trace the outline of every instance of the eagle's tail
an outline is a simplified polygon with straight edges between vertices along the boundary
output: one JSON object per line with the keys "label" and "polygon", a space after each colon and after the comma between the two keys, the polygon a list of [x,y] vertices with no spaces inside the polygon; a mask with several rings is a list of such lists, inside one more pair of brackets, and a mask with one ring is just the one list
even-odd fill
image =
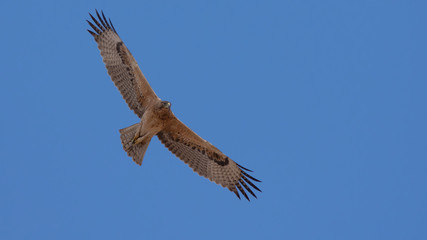
{"label": "eagle's tail", "polygon": [[128,156],[132,157],[133,161],[139,165],[141,165],[146,151],[151,140],[151,138],[141,143],[134,144],[134,137],[139,126],[139,123],[138,123],[123,129],[119,129],[121,141],[124,149],[127,152]]}

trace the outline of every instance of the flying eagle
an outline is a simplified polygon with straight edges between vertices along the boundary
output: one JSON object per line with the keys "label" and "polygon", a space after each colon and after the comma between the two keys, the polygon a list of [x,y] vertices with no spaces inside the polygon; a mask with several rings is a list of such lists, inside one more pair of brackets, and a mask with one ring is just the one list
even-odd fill
{"label": "flying eagle", "polygon": [[250,181],[261,182],[246,172],[251,170],[243,167],[235,162],[210,143],[199,136],[175,117],[171,110],[171,102],[163,101],[158,97],[150,86],[134,58],[117,33],[109,18],[108,22],[103,12],[99,14],[96,10],[97,19],[89,14],[94,23],[87,21],[94,31],[88,30],[96,41],[109,75],[117,88],[118,88],[129,107],[141,119],[140,123],[119,130],[122,144],[124,149],[134,162],[141,165],[148,146],[153,136],[157,135],[159,139],[169,150],[193,169],[198,174],[232,191],[240,199],[239,191],[249,200],[246,190],[256,198],[256,196],[249,186],[261,192],[261,190]]}

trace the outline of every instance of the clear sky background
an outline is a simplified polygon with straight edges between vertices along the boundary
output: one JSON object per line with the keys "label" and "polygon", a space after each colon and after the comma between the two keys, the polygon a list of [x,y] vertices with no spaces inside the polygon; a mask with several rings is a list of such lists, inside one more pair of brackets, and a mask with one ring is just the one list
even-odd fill
{"label": "clear sky background", "polygon": [[[427,44],[427,3],[423,1],[313,1],[0,1],[1,38],[0,139],[0,239],[341,239],[427,239]],[[118,130],[138,122],[138,118],[129,109],[107,74],[95,42],[86,30],[88,16],[95,8],[103,10],[135,57],[158,96],[173,103],[172,108],[177,117],[240,164],[255,171],[253,175],[263,181],[258,186],[264,191],[250,202],[237,199],[233,193],[199,176],[153,138],[141,167],[137,166],[122,149]]]}

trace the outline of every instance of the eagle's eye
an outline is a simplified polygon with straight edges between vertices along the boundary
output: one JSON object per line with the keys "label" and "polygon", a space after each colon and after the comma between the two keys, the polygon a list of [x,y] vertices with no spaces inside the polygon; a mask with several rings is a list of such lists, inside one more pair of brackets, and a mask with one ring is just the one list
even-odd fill
{"label": "eagle's eye", "polygon": [[164,101],[163,103],[163,107],[170,108],[171,107],[171,103],[167,101]]}

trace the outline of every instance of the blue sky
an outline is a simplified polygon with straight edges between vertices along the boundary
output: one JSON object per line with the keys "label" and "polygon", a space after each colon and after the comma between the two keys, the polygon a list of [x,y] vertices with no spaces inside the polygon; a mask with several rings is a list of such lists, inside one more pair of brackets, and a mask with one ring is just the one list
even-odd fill
{"label": "blue sky", "polygon": [[[0,5],[2,29],[1,79],[0,100],[2,112],[0,120],[0,239],[317,239],[427,239],[427,110],[427,64],[426,3],[421,1],[84,1],[2,1]],[[199,176],[164,148],[155,137],[151,143],[141,167],[135,165],[122,149],[118,130],[138,122],[138,118],[129,109],[107,74],[94,40],[86,31],[88,14],[96,8],[103,10],[135,57],[158,96],[173,103],[172,108],[177,117],[240,164],[255,171],[253,175],[263,181],[258,186],[264,191],[253,201],[238,200],[234,194]]]}

